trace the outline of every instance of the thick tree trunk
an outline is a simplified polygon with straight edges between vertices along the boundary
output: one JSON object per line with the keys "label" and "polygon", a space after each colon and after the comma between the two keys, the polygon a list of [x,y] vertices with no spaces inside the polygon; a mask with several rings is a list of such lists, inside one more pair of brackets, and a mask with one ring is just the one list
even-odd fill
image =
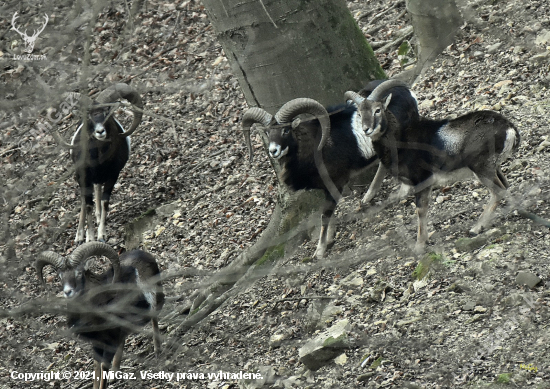
{"label": "thick tree trunk", "polygon": [[204,0],[208,15],[217,33],[218,38],[232,66],[233,73],[237,76],[249,106],[260,106],[273,114],[282,104],[296,97],[311,97],[326,105],[342,103],[345,90],[359,90],[369,81],[376,78],[383,78],[384,74],[374,55],[343,0],[317,0],[313,1],[295,0],[280,1],[276,0],[243,1],[238,0]]}

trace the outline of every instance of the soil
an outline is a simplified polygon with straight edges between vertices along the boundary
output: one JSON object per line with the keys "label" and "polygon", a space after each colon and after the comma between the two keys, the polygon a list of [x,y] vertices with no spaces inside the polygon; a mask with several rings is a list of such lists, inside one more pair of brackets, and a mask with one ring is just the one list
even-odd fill
{"label": "soil", "polygon": [[[254,282],[243,286],[222,305],[181,337],[174,337],[179,324],[188,316],[181,312],[193,292],[215,282],[216,274],[255,242],[269,222],[277,197],[277,181],[269,161],[262,153],[249,165],[239,121],[247,105],[200,2],[182,0],[173,2],[149,1],[137,20],[134,34],[126,36],[127,2],[111,2],[99,12],[90,46],[92,69],[99,69],[89,84],[94,92],[111,83],[130,80],[144,91],[146,116],[132,140],[132,155],[114,191],[108,222],[109,244],[118,249],[129,248],[131,239],[156,257],[167,279],[163,282],[167,299],[160,321],[165,340],[180,345],[176,355],[154,358],[149,329],[128,339],[121,372],[136,374],[136,381],[122,376],[112,388],[320,388],[383,387],[410,388],[493,387],[550,388],[549,317],[550,292],[549,263],[550,229],[522,216],[520,209],[550,220],[550,139],[548,135],[548,111],[550,107],[550,7],[545,0],[509,1],[475,1],[461,6],[465,19],[455,40],[412,86],[420,104],[421,114],[432,118],[451,117],[477,109],[495,109],[517,124],[523,138],[518,152],[502,166],[511,185],[509,197],[501,203],[492,229],[473,240],[467,235],[488,200],[488,191],[476,180],[451,183],[433,190],[429,221],[430,241],[427,256],[413,255],[417,224],[413,197],[387,202],[400,186],[388,176],[372,204],[357,211],[365,186],[352,185],[337,209],[337,237],[324,260],[311,260],[319,231],[308,231],[311,237]],[[72,337],[65,328],[63,316],[44,308],[62,296],[54,273],[48,273],[46,290],[39,284],[32,264],[37,253],[47,249],[66,254],[73,250],[80,199],[66,151],[57,147],[50,135],[32,130],[45,114],[38,109],[49,96],[33,92],[55,89],[60,83],[77,88],[81,75],[83,34],[67,35],[71,6],[51,6],[49,30],[38,38],[34,51],[61,62],[16,61],[11,54],[21,52],[22,40],[10,28],[10,20],[0,20],[0,82],[6,94],[0,114],[1,227],[0,260],[5,270],[1,276],[0,383],[5,388],[90,388],[90,380],[76,380],[74,372],[92,372],[91,346]],[[348,1],[349,8],[375,48],[395,39],[411,24],[403,2],[382,1]],[[327,328],[347,320],[346,345],[336,358],[314,372],[300,363],[300,349]],[[251,382],[230,377],[218,380],[185,377],[180,381],[139,377],[145,370],[156,373],[261,373],[264,380]],[[374,51],[388,76],[399,74],[414,61],[414,52],[398,58],[397,45],[386,52]],[[73,378],[25,382],[10,376],[14,373],[71,371]],[[69,140],[77,120],[68,117],[58,128]],[[83,32],[88,26],[75,18],[74,25]],[[363,15],[381,15],[372,25]],[[523,285],[531,276],[537,285]]]}

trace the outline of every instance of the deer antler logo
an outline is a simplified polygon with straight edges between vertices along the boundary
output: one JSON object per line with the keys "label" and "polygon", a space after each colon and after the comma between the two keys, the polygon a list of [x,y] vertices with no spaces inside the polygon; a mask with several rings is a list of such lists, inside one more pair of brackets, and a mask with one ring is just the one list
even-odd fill
{"label": "deer antler logo", "polygon": [[49,19],[47,14],[45,14],[45,20],[44,24],[40,30],[34,30],[33,36],[29,36],[26,34],[27,30],[25,32],[21,32],[16,26],[15,22],[18,16],[16,11],[11,22],[13,30],[20,34],[23,39],[25,44],[25,48],[24,52],[31,54],[34,48],[35,42],[38,36],[45,28],[47,24]]}

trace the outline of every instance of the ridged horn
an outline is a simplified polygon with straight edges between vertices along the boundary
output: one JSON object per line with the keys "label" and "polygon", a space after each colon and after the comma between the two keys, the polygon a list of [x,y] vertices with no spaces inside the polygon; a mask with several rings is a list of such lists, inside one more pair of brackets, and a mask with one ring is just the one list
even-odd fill
{"label": "ridged horn", "polygon": [[50,251],[44,251],[38,255],[38,258],[35,262],[35,268],[38,276],[43,286],[45,283],[43,276],[43,268],[48,265],[51,265],[56,271],[63,270],[67,269],[67,264],[64,257],[54,252]]}
{"label": "ridged horn", "polygon": [[251,144],[250,133],[250,129],[253,124],[258,123],[262,124],[264,126],[268,126],[271,122],[273,116],[266,111],[261,108],[257,107],[252,107],[245,112],[242,119],[242,129],[245,139],[246,144],[249,152],[249,158],[250,164],[253,160],[253,148]]}
{"label": "ridged horn", "polygon": [[345,97],[346,101],[349,100],[351,100],[358,106],[366,99],[354,91],[348,91],[346,92],[345,93]]}
{"label": "ridged horn", "polygon": [[70,266],[74,268],[87,260],[90,256],[106,256],[110,261],[114,272],[113,283],[118,282],[120,275],[120,264],[117,252],[110,246],[102,242],[87,242],[74,250],[68,260]]}
{"label": "ridged horn", "polygon": [[380,101],[384,95],[389,89],[396,87],[404,87],[408,89],[409,87],[404,81],[393,79],[383,82],[375,88],[367,98],[368,100],[373,101]]}
{"label": "ridged horn", "polygon": [[283,105],[275,115],[275,119],[279,124],[288,123],[290,124],[296,116],[306,113],[315,116],[321,125],[322,133],[321,139],[318,147],[318,151],[322,149],[328,139],[330,132],[330,120],[329,115],[324,106],[315,100],[308,98],[298,98],[290,101]]}
{"label": "ridged horn", "polygon": [[120,99],[125,99],[135,106],[139,108],[139,112],[134,111],[134,115],[133,122],[130,128],[123,134],[120,136],[126,137],[131,135],[136,129],[141,122],[143,114],[142,112],[143,106],[143,102],[138,92],[130,86],[124,83],[116,83],[98,94],[95,101],[100,104],[108,104],[113,103]]}

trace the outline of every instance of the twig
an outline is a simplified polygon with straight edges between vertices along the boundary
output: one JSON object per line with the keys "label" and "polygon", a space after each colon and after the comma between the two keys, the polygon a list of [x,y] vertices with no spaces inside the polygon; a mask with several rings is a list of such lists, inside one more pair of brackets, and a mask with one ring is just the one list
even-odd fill
{"label": "twig", "polygon": [[372,35],[379,31],[381,28],[382,30],[383,24],[382,26],[381,24],[377,26],[372,28],[372,29],[365,31],[364,35]]}
{"label": "twig", "polygon": [[175,34],[176,30],[177,27],[180,19],[181,13],[179,10],[177,13],[176,19],[174,25],[174,27],[171,32],[168,36],[168,38]]}
{"label": "twig", "polygon": [[44,197],[37,197],[39,198],[31,199],[29,200],[27,205],[30,207],[34,206],[33,205],[42,201],[46,198]]}
{"label": "twig", "polygon": [[407,9],[405,8],[404,10],[393,19],[393,21],[397,21],[398,20],[402,17],[407,13]]}
{"label": "twig", "polygon": [[259,0],[259,1],[262,6],[262,7],[267,15],[269,19],[275,28],[278,29],[278,27],[270,15],[265,6],[262,0]]}
{"label": "twig", "polygon": [[370,43],[370,44],[373,49],[374,50],[384,46],[384,45],[388,45],[386,44],[393,42],[393,40],[386,40],[382,41],[374,42]]}
{"label": "twig", "polygon": [[277,306],[278,303],[292,301],[300,301],[304,299],[306,300],[325,299],[336,299],[336,297],[328,296],[300,296],[302,297],[289,298],[285,298],[277,300],[274,302],[273,309]]}
{"label": "twig", "polygon": [[389,43],[375,51],[378,53],[385,53],[391,50],[392,47],[397,46],[398,46],[404,41],[412,36],[414,32],[412,26],[407,28],[410,30],[408,31],[402,36]]}
{"label": "twig", "polygon": [[[369,24],[373,24],[377,22],[380,18],[389,12],[393,9],[404,4],[406,2],[402,1],[396,1],[392,6],[372,17],[373,18],[368,21]],[[357,21],[369,15],[371,13],[367,11],[357,17]]]}
{"label": "twig", "polygon": [[[125,79],[120,82],[126,83],[130,82],[133,79],[140,76],[145,73],[149,71],[151,66],[153,65],[153,61],[154,61],[164,54],[179,47],[187,44],[189,40],[185,40],[175,45],[170,47],[164,50],[157,54],[153,57],[147,62],[143,65],[144,69],[144,70],[134,75],[126,77]],[[186,54],[190,54],[188,53],[183,53]]]}
{"label": "twig", "polygon": [[[201,193],[191,200],[194,204],[196,204],[198,200],[202,198],[211,193],[214,193],[219,191],[225,188],[229,185],[235,184],[239,181],[238,179],[234,179],[227,182],[222,185],[218,185],[215,187],[205,191]],[[237,207],[234,208],[238,208],[238,205]]]}
{"label": "twig", "polygon": [[550,228],[550,221],[547,220],[533,213],[529,212],[524,209],[517,209],[518,214],[521,216],[531,220],[535,223],[541,225],[545,227]]}

